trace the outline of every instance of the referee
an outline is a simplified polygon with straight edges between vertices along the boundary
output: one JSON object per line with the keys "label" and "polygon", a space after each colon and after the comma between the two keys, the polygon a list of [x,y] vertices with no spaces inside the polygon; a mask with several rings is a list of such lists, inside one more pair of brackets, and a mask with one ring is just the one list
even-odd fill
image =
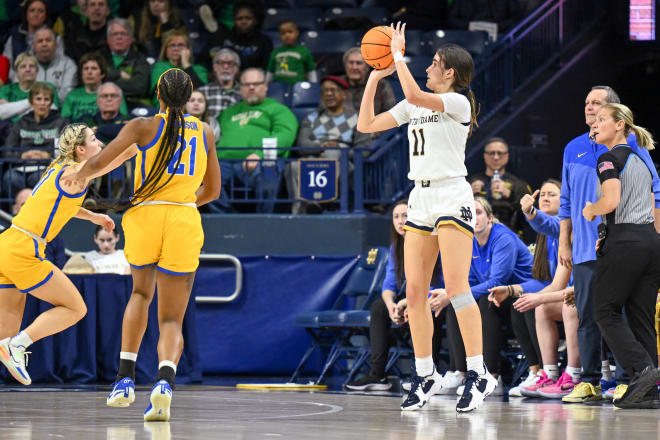
{"label": "referee", "polygon": [[[642,160],[626,143],[627,136],[633,131],[640,146],[649,150],[654,149],[652,136],[643,128],[634,125],[632,111],[622,104],[607,104],[601,108],[592,127],[592,132],[596,142],[605,145],[610,151],[601,155],[597,165],[597,174],[600,181],[599,200],[593,204],[587,202],[582,214],[589,221],[593,221],[597,215],[603,216],[603,222],[599,227],[599,240],[597,244],[597,256],[594,305],[596,322],[616,359],[624,368],[631,378],[630,384],[621,398],[613,402],[618,408],[654,408],[658,395],[657,383],[660,378],[660,372],[657,367],[657,352],[654,320],[656,299],[660,280],[660,235],[655,232],[654,225],[651,172]],[[622,312],[625,307],[627,321],[623,317]]]}

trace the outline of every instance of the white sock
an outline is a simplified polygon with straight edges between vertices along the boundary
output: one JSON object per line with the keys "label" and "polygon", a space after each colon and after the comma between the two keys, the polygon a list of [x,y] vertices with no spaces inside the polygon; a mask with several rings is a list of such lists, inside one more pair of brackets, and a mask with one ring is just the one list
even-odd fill
{"label": "white sock", "polygon": [[566,369],[566,373],[568,373],[571,377],[573,382],[576,383],[580,382],[581,376],[581,367],[573,367],[567,366]]}
{"label": "white sock", "polygon": [[548,377],[554,381],[558,380],[559,374],[559,368],[557,364],[551,364],[549,365],[545,365],[544,364],[543,369]]}
{"label": "white sock", "polygon": [[22,331],[17,335],[10,339],[10,344],[15,347],[24,350],[26,350],[33,342],[27,333]]}
{"label": "white sock", "polygon": [[485,375],[486,371],[483,359],[483,355],[476,355],[478,356],[466,357],[467,369],[469,371],[474,371],[480,375]]}
{"label": "white sock", "polygon": [[610,364],[608,360],[604,360],[606,361],[602,361],[602,365],[601,369],[602,379],[603,379],[608,382],[612,380],[613,376],[610,368]]}
{"label": "white sock", "polygon": [[137,358],[137,353],[127,352],[122,352],[124,351],[120,352],[120,359],[130,360],[131,361],[136,362]]}
{"label": "white sock", "polygon": [[432,374],[434,370],[434,366],[432,356],[428,356],[423,358],[415,358],[415,365],[416,371],[418,376],[423,377],[428,376]]}
{"label": "white sock", "polygon": [[163,368],[161,367],[167,366],[173,369],[176,374],[177,366],[174,362],[167,360],[164,361],[161,361],[158,366],[158,369]]}

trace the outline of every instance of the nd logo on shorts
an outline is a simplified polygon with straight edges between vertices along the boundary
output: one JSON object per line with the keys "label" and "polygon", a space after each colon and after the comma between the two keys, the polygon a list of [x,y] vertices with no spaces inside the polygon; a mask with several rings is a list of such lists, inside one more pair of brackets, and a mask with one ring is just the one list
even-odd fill
{"label": "nd logo on shorts", "polygon": [[462,220],[468,223],[471,223],[473,216],[471,209],[471,207],[462,206],[460,209],[460,213],[459,215]]}

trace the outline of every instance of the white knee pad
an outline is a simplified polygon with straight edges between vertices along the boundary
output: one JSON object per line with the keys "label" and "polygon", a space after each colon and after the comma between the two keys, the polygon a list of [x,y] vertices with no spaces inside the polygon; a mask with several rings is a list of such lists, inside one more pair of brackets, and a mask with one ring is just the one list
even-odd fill
{"label": "white knee pad", "polygon": [[450,299],[450,301],[453,307],[455,312],[458,312],[476,303],[475,299],[470,291],[467,291],[456,295]]}

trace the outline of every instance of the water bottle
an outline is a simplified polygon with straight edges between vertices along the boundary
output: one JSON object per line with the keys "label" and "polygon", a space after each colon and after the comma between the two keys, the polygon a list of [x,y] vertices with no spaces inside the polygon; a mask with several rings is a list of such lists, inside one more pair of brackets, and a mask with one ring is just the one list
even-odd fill
{"label": "water bottle", "polygon": [[493,172],[493,176],[491,180],[491,195],[494,200],[498,200],[502,198],[502,194],[499,192],[493,192],[492,189],[494,183],[502,180],[500,176],[499,170],[495,169]]}

